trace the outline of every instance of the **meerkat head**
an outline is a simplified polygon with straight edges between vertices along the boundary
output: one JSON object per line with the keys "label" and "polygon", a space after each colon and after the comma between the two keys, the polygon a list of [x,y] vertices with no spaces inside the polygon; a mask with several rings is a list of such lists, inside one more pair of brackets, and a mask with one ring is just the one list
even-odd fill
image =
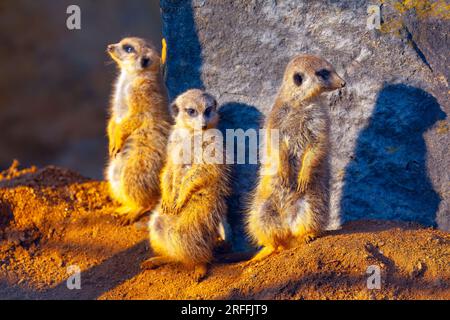
{"label": "meerkat head", "polygon": [[199,89],[191,89],[177,97],[175,101],[170,105],[171,112],[175,120],[177,127],[192,130],[203,130],[215,128],[218,122],[219,118],[216,99],[211,95]]}
{"label": "meerkat head", "polygon": [[287,66],[284,76],[281,93],[287,98],[292,98],[296,100],[300,99],[301,100],[315,98],[324,92],[336,90],[344,87],[346,83],[336,72],[331,64],[325,60],[319,57],[310,55],[299,55],[292,59]]}
{"label": "meerkat head", "polygon": [[132,37],[122,39],[119,43],[107,45],[107,51],[111,57],[118,65],[123,70],[125,70],[130,73],[151,72],[159,71],[160,64],[161,60],[157,52],[151,44],[140,38]]}

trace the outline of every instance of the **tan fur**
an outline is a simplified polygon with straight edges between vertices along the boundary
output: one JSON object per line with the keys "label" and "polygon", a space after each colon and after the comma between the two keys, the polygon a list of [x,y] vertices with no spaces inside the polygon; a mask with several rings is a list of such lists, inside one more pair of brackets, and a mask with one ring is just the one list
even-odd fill
{"label": "tan fur", "polygon": [[[177,160],[180,148],[191,141],[192,155],[190,159],[194,160],[194,140],[203,134],[206,129],[214,129],[218,121],[218,116],[215,99],[204,91],[194,89],[186,92],[177,98],[171,107],[176,122],[169,140],[167,161],[161,176],[161,184],[162,196],[161,203],[152,216],[149,225],[151,246],[158,257],[152,258],[145,263],[143,267],[151,268],[169,262],[180,262],[189,266],[196,266],[199,274],[203,276],[202,271],[206,272],[206,264],[212,260],[213,249],[223,230],[223,225],[226,221],[226,214],[227,208],[225,199],[229,192],[229,177],[228,166],[224,164],[208,163],[194,163],[184,164]],[[204,152],[207,145],[214,143],[223,147],[223,141],[207,140],[201,146],[200,152]],[[188,109],[195,110],[196,116],[188,115]],[[205,113],[206,108],[211,111]]]}
{"label": "tan fur", "polygon": [[[109,140],[109,152],[110,158],[105,174],[109,183],[111,196],[123,205],[116,211],[124,217],[123,221],[127,223],[137,220],[144,212],[154,209],[160,199],[159,178],[165,159],[165,153],[171,122],[165,90],[160,71],[160,58],[154,49],[150,45],[140,38],[125,38],[119,44],[108,45],[108,51],[113,60],[117,62],[120,71],[111,102],[110,118],[107,129]],[[126,52],[125,46],[132,46],[131,52]]]}
{"label": "tan fur", "polygon": [[[324,227],[328,217],[328,168],[327,164],[329,125],[327,107],[322,104],[319,97],[324,92],[341,88],[346,84],[336,73],[331,65],[321,58],[309,55],[300,55],[291,60],[286,69],[281,87],[272,110],[267,119],[264,127],[268,135],[270,129],[279,129],[280,144],[277,152],[269,151],[268,156],[272,163],[278,164],[278,170],[273,174],[262,165],[257,186],[252,197],[250,208],[247,218],[247,229],[250,237],[255,243],[264,247],[253,260],[260,260],[278,250],[291,247],[302,242],[309,241],[320,234]],[[324,77],[320,76],[329,73]]]}

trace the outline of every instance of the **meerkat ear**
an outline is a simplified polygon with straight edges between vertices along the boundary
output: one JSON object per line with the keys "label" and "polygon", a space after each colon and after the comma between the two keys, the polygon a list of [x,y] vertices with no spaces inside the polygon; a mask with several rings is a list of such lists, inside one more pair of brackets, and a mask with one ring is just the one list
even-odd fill
{"label": "meerkat ear", "polygon": [[217,109],[218,104],[217,101],[214,96],[210,95],[212,94],[205,93],[204,97],[206,98],[208,102],[207,101],[208,106],[212,106],[215,109]]}
{"label": "meerkat ear", "polygon": [[141,58],[141,66],[143,69],[147,68],[150,64],[151,63],[151,59],[149,57],[145,56]]}
{"label": "meerkat ear", "polygon": [[175,102],[174,102],[170,105],[169,109],[171,114],[173,118],[177,117],[177,116],[179,112],[179,108]]}

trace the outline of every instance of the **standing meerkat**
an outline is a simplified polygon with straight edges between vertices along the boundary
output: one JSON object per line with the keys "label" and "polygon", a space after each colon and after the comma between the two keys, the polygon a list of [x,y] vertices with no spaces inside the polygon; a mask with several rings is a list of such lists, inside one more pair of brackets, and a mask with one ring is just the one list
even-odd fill
{"label": "standing meerkat", "polygon": [[[299,55],[292,59],[287,66],[281,87],[272,109],[266,120],[264,129],[268,138],[273,129],[278,130],[280,145],[267,147],[267,162],[261,166],[259,177],[247,217],[247,231],[252,240],[263,248],[252,260],[260,260],[278,250],[291,247],[302,242],[307,242],[319,235],[328,219],[329,202],[328,179],[328,154],[329,118],[326,104],[322,103],[320,96],[324,92],[336,90],[345,86],[345,81],[338,76],[331,64],[319,57],[308,55]],[[272,170],[273,163],[277,169]]]}
{"label": "standing meerkat", "polygon": [[116,62],[120,70],[111,102],[111,114],[107,128],[109,140],[109,162],[105,174],[109,184],[111,196],[122,205],[116,211],[123,219],[123,223],[129,223],[137,220],[146,212],[154,209],[160,199],[159,177],[165,158],[166,148],[171,122],[165,90],[161,74],[161,60],[154,48],[141,38],[125,38],[118,43],[109,45],[107,50],[112,59]]}
{"label": "standing meerkat", "polygon": [[[222,134],[216,128],[219,119],[216,100],[209,94],[197,89],[191,89],[179,96],[171,106],[171,110],[175,119],[175,124],[169,140],[166,163],[161,175],[161,184],[162,196],[160,206],[153,212],[149,223],[150,243],[156,256],[149,259],[141,265],[146,269],[152,269],[171,262],[179,262],[189,267],[195,267],[195,278],[200,281],[207,273],[207,264],[213,259],[213,251],[220,238],[224,239],[224,224],[226,224],[226,198],[229,194],[229,176],[228,167],[225,163]],[[212,159],[206,160],[205,155],[209,156],[213,153]],[[219,132],[219,136],[213,135]]]}

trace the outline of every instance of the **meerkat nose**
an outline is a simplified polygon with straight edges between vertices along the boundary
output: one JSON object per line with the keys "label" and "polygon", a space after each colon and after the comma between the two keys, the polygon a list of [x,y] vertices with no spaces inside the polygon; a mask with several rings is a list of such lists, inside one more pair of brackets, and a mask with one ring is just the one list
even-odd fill
{"label": "meerkat nose", "polygon": [[115,46],[112,44],[111,44],[107,46],[107,50],[110,51],[112,51],[113,50]]}

